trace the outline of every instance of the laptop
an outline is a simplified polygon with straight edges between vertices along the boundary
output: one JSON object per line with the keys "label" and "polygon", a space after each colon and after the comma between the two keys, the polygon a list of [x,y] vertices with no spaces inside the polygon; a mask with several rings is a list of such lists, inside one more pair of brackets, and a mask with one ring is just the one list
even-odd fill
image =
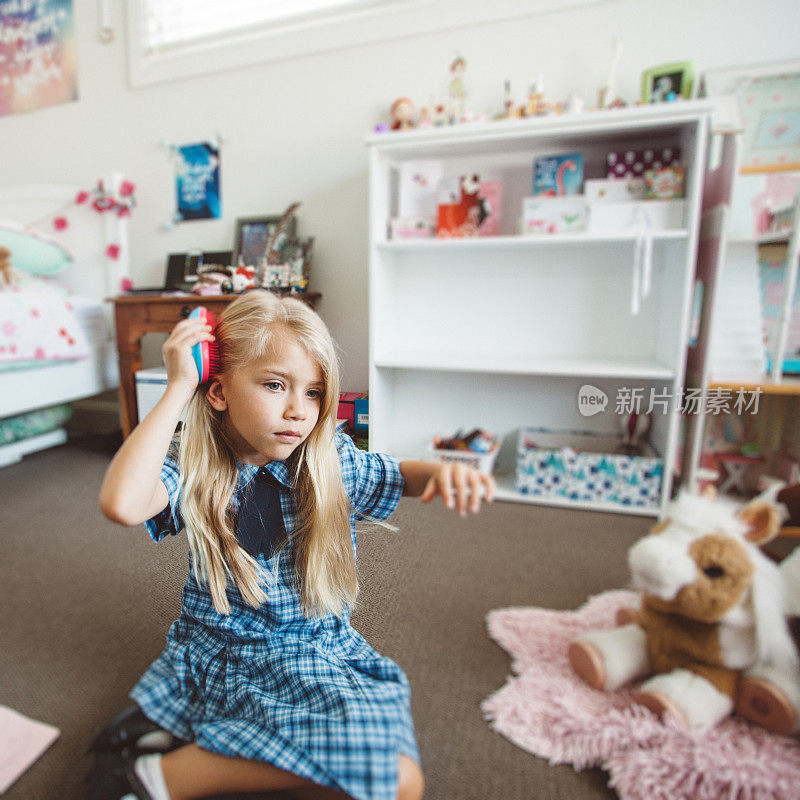
{"label": "laptop", "polygon": [[168,254],[164,286],[157,287],[136,287],[128,291],[127,294],[157,294],[173,291],[191,291],[197,281],[199,268],[206,264],[214,264],[230,266],[232,258],[232,251],[204,251],[194,250],[186,253]]}

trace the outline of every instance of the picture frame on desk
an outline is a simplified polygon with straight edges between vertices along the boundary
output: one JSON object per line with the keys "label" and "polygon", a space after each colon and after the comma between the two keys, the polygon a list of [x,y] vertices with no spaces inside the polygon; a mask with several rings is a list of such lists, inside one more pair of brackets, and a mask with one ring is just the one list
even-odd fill
{"label": "picture frame on desk", "polygon": [[[265,255],[265,250],[269,237],[281,218],[280,214],[273,216],[258,216],[237,218],[236,223],[233,250],[233,266],[239,265],[240,259],[244,266],[257,267],[261,257]],[[294,237],[296,220],[292,218],[289,222],[283,235],[284,242]],[[276,241],[276,248],[280,250],[281,244]]]}
{"label": "picture frame on desk", "polygon": [[290,264],[275,264],[267,266],[267,288],[274,290],[288,289],[290,284]]}

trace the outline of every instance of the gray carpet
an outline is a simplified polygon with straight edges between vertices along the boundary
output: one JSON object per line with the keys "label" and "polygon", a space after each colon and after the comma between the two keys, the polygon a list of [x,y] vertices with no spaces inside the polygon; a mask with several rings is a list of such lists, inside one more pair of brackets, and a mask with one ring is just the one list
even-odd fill
{"label": "gray carpet", "polygon": [[[378,650],[400,662],[411,680],[413,708],[429,800],[584,800],[614,797],[599,769],[576,774],[570,767],[552,767],[491,731],[480,713],[480,701],[505,683],[510,659],[486,634],[484,615],[493,608],[534,605],[559,609],[575,609],[591,594],[627,585],[625,552],[651,523],[645,518],[572,511],[499,502],[464,522],[441,508],[405,498],[391,520],[401,528],[397,535],[365,525],[359,533],[361,593],[353,623]],[[111,454],[98,440],[76,439],[69,445],[27,457],[19,464],[0,470],[0,588],[3,614],[0,629],[0,703],[61,728],[61,737],[4,796],[8,800],[76,800],[82,796],[85,751],[92,737],[110,717],[128,704],[127,691],[160,651],[167,628],[176,615],[187,565],[187,546],[183,536],[153,545],[142,527],[128,530],[106,522],[97,509],[97,492]]]}

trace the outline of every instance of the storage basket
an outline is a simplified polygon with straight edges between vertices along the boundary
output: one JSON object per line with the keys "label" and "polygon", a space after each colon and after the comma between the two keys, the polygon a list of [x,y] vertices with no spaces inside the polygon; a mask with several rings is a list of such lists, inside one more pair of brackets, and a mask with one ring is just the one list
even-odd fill
{"label": "storage basket", "polygon": [[429,446],[429,452],[438,460],[443,463],[448,462],[460,463],[474,468],[484,474],[491,475],[501,444],[499,439],[488,453],[484,453],[468,450],[442,449],[436,447],[434,443]]}
{"label": "storage basket", "polygon": [[515,482],[517,491],[523,494],[578,503],[595,503],[642,508],[657,508],[660,502],[664,460],[656,454],[641,456],[622,455],[614,452],[619,442],[618,437],[582,431],[557,431],[541,428],[522,428],[519,434]]}

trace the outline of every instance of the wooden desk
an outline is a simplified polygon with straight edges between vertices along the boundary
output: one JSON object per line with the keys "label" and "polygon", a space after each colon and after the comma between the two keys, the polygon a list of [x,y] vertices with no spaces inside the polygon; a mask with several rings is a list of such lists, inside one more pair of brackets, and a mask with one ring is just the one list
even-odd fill
{"label": "wooden desk", "polygon": [[[177,322],[186,317],[196,307],[202,305],[219,316],[228,304],[238,296],[237,294],[204,296],[192,294],[177,295],[124,295],[111,299],[115,307],[115,318],[120,382],[119,389],[123,438],[127,437],[138,422],[135,375],[142,367],[141,354],[141,337],[147,333],[169,333]],[[321,295],[316,292],[294,295],[314,308]]]}

